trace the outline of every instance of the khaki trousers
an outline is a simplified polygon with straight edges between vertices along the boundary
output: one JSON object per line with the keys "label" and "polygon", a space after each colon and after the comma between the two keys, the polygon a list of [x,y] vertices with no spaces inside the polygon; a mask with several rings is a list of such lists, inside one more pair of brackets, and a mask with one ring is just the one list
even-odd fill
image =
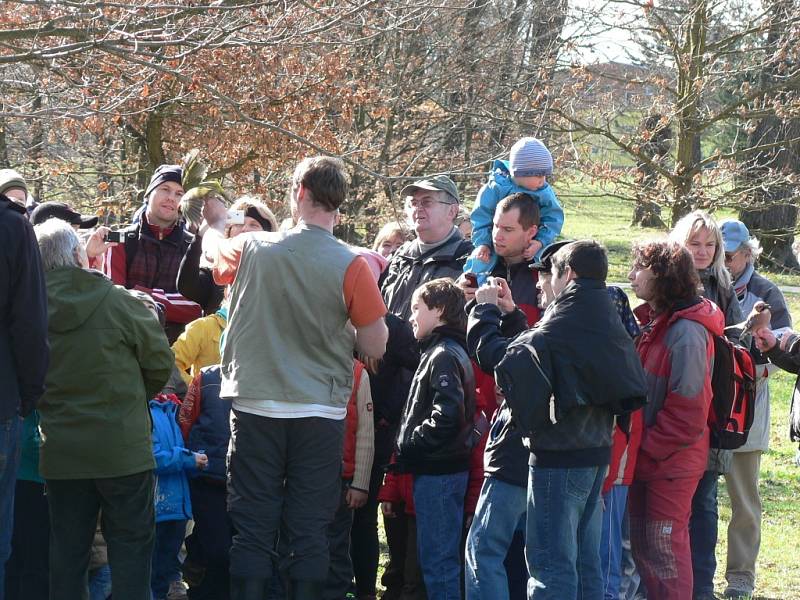
{"label": "khaki trousers", "polygon": [[755,567],[760,545],[761,533],[761,514],[762,508],[758,488],[759,473],[762,452],[758,450],[750,452],[734,452],[731,468],[725,475],[732,511],[731,519],[728,528],[728,536],[726,578],[730,587],[744,591],[753,591],[755,582]]}

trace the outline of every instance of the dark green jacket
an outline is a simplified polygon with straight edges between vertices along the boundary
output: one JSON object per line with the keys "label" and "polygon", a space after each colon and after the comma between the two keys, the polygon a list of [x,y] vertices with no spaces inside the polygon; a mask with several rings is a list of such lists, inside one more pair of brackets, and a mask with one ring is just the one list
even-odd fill
{"label": "dark green jacket", "polygon": [[148,400],[160,390],[169,377],[174,359],[166,338],[155,317],[140,301],[99,273],[64,266],[46,273],[51,359],[46,378],[46,391],[39,404],[42,435],[40,474],[46,479],[72,479],[118,477],[137,473],[154,468]]}

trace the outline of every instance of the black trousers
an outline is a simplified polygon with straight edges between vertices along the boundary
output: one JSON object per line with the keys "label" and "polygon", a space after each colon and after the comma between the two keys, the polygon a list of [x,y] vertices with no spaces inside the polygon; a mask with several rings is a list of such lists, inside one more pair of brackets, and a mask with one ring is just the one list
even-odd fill
{"label": "black trousers", "polygon": [[235,410],[231,413],[231,438],[229,450],[229,512],[234,530],[230,559],[230,573],[232,577],[270,579],[274,571],[273,560],[279,558],[279,568],[294,580],[326,581],[329,565],[327,529],[338,506],[340,495],[344,421],[316,417],[285,419],[264,417]]}
{"label": "black trousers", "polygon": [[49,593],[48,583],[49,571],[49,542],[50,528],[48,514],[48,505],[44,484],[25,480],[17,480],[15,490],[15,508],[11,555],[5,566],[5,600],[47,600]]}
{"label": "black trousers", "polygon": [[152,470],[132,475],[112,478],[69,480],[47,480],[51,532],[50,541],[50,600],[88,600],[87,574],[90,551],[98,520],[98,513],[102,511],[100,523],[107,544],[109,563],[112,573],[112,593],[114,600],[150,600],[151,558],[155,534],[154,507],[154,478]]}
{"label": "black trousers", "polygon": [[351,547],[350,551],[355,579],[357,596],[372,595],[376,593],[376,579],[379,560],[378,517],[378,493],[382,484],[386,465],[389,463],[394,446],[397,430],[396,426],[383,422],[375,424],[375,450],[368,499],[365,505],[354,511],[350,537]]}

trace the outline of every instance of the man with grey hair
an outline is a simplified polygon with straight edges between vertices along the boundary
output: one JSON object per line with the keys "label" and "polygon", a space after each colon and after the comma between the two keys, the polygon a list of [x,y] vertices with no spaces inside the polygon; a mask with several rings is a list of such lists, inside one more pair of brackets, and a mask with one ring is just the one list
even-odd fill
{"label": "man with grey hair", "polygon": [[160,390],[170,374],[175,360],[159,323],[142,302],[98,272],[86,270],[86,252],[71,225],[59,219],[51,219],[35,228],[43,263],[47,288],[49,323],[48,329],[52,360],[46,378],[46,391],[39,404],[42,439],[39,470],[47,485],[51,527],[50,548],[50,588],[63,598],[88,598],[87,577],[90,549],[98,517],[109,549],[109,562],[113,573],[112,592],[115,599],[140,600],[150,595],[151,556],[154,538],[154,468],[148,400]]}
{"label": "man with grey hair", "polygon": [[[758,352],[754,352],[757,363],[756,396],[754,420],[746,444],[733,452],[733,459],[730,469],[725,475],[732,510],[728,530],[726,574],[727,585],[725,597],[750,597],[754,591],[756,560],[759,552],[761,523],[761,502],[758,489],[761,454],[768,450],[770,427],[769,392],[769,375],[777,368]],[[732,276],[737,297],[744,315],[748,315],[757,301],[769,303],[771,316],[769,327],[778,335],[791,329],[791,318],[783,295],[777,286],[755,271],[755,264],[761,252],[760,244],[741,221],[729,219],[720,222],[725,254],[725,263]]]}
{"label": "man with grey hair", "polygon": [[[19,461],[19,444],[23,420],[19,418],[31,414],[44,390],[44,381],[48,363],[46,291],[39,253],[32,228],[27,220],[24,207],[0,192],[0,388],[2,392],[0,396],[0,583],[5,579],[4,567],[10,553],[13,519],[15,483]],[[0,585],[0,600],[5,596]]]}

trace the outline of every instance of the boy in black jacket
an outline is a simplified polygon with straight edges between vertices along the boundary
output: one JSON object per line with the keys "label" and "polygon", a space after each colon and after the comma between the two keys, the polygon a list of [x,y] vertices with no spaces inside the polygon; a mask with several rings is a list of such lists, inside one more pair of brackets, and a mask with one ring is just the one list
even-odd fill
{"label": "boy in black jacket", "polygon": [[420,286],[413,295],[411,321],[415,336],[421,343],[422,355],[412,383],[397,441],[397,468],[414,476],[413,493],[417,522],[417,538],[418,554],[428,597],[432,599],[460,599],[461,559],[459,549],[461,538],[464,500],[467,484],[471,450],[470,443],[475,409],[474,374],[466,350],[466,319],[463,293],[450,279],[435,279]]}

